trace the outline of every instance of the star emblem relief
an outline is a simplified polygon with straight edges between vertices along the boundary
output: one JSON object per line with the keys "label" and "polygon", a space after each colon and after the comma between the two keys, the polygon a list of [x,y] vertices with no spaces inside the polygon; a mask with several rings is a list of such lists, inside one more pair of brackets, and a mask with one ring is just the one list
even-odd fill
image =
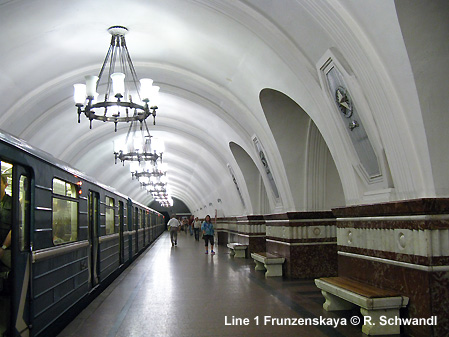
{"label": "star emblem relief", "polygon": [[351,100],[345,88],[341,87],[336,88],[335,96],[336,102],[339,109],[347,118],[351,117],[353,109]]}

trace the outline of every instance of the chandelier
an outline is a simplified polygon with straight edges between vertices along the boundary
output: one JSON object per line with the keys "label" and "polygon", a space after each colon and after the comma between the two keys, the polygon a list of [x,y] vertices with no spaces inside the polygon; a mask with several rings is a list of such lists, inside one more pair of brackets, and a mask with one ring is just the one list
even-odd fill
{"label": "chandelier", "polygon": [[173,199],[167,191],[166,190],[164,191],[155,191],[151,192],[153,199],[157,202],[162,206],[168,208],[172,206],[173,206]]}
{"label": "chandelier", "polygon": [[[144,120],[143,125],[144,123],[145,128],[140,127],[140,131],[133,121],[130,126],[124,142],[118,141],[119,140],[114,141],[114,148],[115,164],[119,159],[124,165],[124,161],[128,161],[141,163],[149,161],[155,164],[158,160],[162,161],[162,155],[165,149],[164,144],[162,140],[151,136]],[[131,168],[136,167],[131,164]]]}
{"label": "chandelier", "polygon": [[[148,181],[145,179],[153,180],[151,181],[163,180],[162,177],[166,175],[167,167],[166,163],[159,163],[154,161],[150,162],[130,163],[130,169],[132,177],[138,179],[141,183]],[[160,149],[163,150],[163,142],[156,138],[156,144],[160,143]]]}
{"label": "chandelier", "polygon": [[158,202],[164,207],[169,207],[173,206],[173,200],[170,195],[168,186],[168,180],[166,174],[167,170],[167,166],[165,163],[153,162],[134,162],[129,164],[133,180],[135,177],[140,183],[141,187],[146,189],[147,193],[151,194],[154,200]]}
{"label": "chandelier", "polygon": [[[140,80],[140,88],[139,88],[137,75],[127,48],[125,40],[125,35],[128,31],[127,27],[117,26],[113,26],[107,30],[112,36],[110,46],[98,76],[85,76],[86,84],[74,84],[74,99],[76,104],[78,115],[78,123],[80,123],[80,117],[82,112],[89,120],[91,129],[93,120],[99,120],[105,122],[113,122],[117,132],[117,123],[122,122],[144,122],[151,114],[153,117],[153,124],[155,124],[156,111],[158,108],[156,102],[159,90],[159,86],[153,86],[153,80],[146,78]],[[105,92],[100,96],[97,90],[103,84],[105,84]],[[106,72],[108,68],[107,76],[103,76]],[[131,79],[126,81],[125,78]]]}

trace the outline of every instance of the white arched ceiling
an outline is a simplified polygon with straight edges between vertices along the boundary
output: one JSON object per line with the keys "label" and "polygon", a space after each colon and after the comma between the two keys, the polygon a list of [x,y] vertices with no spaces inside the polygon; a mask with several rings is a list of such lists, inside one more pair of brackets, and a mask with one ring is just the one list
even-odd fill
{"label": "white arched ceiling", "polygon": [[[405,47],[394,1],[323,0],[271,1],[247,0],[156,0],[149,2],[134,0],[109,0],[61,2],[56,0],[0,1],[0,23],[2,30],[0,69],[0,128],[50,153],[100,181],[145,204],[152,200],[132,179],[127,168],[113,162],[112,141],[126,133],[126,126],[120,126],[115,134],[113,125],[95,122],[91,131],[85,118],[77,125],[76,109],[72,101],[72,84],[83,81],[85,74],[98,74],[111,39],[106,29],[114,25],[128,26],[127,44],[139,77],[151,77],[162,89],[156,126],[150,125],[150,132],[166,141],[164,159],[169,165],[168,175],[173,194],[199,215],[219,209],[226,216],[239,215],[244,212],[230,175],[228,164],[239,174],[228,143],[237,143],[261,169],[252,139],[254,134],[263,145],[281,194],[275,211],[298,209],[289,195],[289,183],[279,147],[269,127],[259,100],[259,93],[265,88],[272,88],[291,98],[311,117],[329,148],[340,176],[347,205],[367,202],[366,191],[378,201],[436,195],[433,173],[443,175],[445,165],[430,160],[427,138],[419,100],[409,53],[418,51]],[[391,186],[380,192],[371,186],[363,189],[354,170],[354,158],[348,149],[347,138],[335,123],[335,107],[319,73],[324,58],[331,53],[342,66],[352,94],[364,117],[367,130],[391,175]],[[434,134],[429,146],[438,147]],[[425,85],[425,79],[420,78],[419,89]],[[441,66],[441,74],[447,73],[447,67]],[[433,149],[433,159],[439,152]],[[446,41],[439,39],[445,49]]]}

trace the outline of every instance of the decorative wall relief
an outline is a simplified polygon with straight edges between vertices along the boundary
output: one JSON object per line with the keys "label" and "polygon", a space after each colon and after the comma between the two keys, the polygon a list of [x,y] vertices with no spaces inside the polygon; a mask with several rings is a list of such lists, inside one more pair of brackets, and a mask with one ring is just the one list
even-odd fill
{"label": "decorative wall relief", "polygon": [[266,175],[269,181],[271,188],[276,199],[277,201],[279,198],[279,192],[270,169],[269,163],[264,151],[263,147],[257,137],[253,137],[253,140],[258,154],[262,164],[265,170]]}
{"label": "decorative wall relief", "polygon": [[236,188],[242,204],[245,209],[246,207],[241,191],[241,190],[238,183],[237,179],[233,170],[229,163],[228,162],[227,166],[231,175],[233,181]]}
{"label": "decorative wall relief", "polygon": [[347,85],[344,80],[343,76],[336,66],[331,61],[328,66],[323,70],[325,74],[330,94],[334,98],[334,102],[341,119],[346,127],[347,132],[353,144],[360,161],[368,176],[371,179],[381,175],[380,168],[376,154],[367,134],[362,121]]}

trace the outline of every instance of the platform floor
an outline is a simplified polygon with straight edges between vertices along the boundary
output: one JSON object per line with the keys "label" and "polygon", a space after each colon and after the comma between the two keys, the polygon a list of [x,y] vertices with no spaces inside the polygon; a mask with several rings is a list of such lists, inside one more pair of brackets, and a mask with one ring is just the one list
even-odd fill
{"label": "platform floor", "polygon": [[[263,272],[254,270],[255,263],[250,259],[235,259],[230,256],[227,247],[215,246],[216,255],[204,255],[204,241],[197,242],[190,234],[180,233],[177,248],[172,246],[167,231],[152,245],[72,322],[58,336],[96,337],[115,336],[125,337],[136,336],[280,336],[351,336],[362,337],[361,325],[352,326],[348,320],[355,315],[361,317],[357,310],[350,312],[328,313],[322,309],[324,298],[311,280],[287,280],[280,277],[265,279]],[[347,326],[339,324],[336,328],[323,324],[303,326],[289,325],[285,319],[314,319],[319,323],[320,317],[326,321],[345,318]],[[244,318],[248,319],[248,326],[243,322]],[[266,321],[265,316],[275,319]]]}

